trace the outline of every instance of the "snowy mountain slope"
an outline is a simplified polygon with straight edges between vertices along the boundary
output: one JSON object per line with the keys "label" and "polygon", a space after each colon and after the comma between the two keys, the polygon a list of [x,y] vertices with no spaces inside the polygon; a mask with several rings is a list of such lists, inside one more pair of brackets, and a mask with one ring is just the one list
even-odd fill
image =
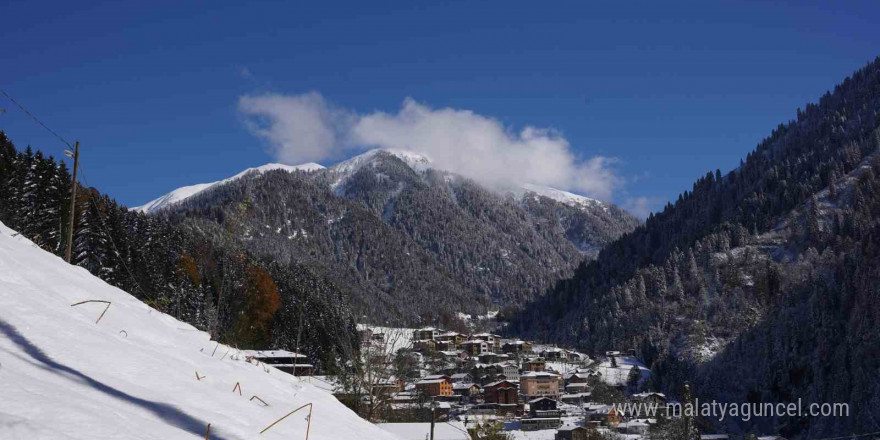
{"label": "snowy mountain slope", "polygon": [[[331,188],[336,189],[342,185],[356,172],[362,167],[373,162],[375,158],[382,153],[387,153],[400,159],[417,173],[433,168],[430,158],[422,154],[410,151],[390,149],[374,149],[326,168],[320,164],[310,163],[293,166],[275,163],[267,164],[259,167],[249,168],[229,178],[216,182],[198,184],[182,187],[174,190],[141,206],[131,208],[149,214],[185,200],[199,193],[217,185],[230,182],[250,173],[262,173],[269,170],[282,169],[292,172],[296,170],[309,171],[314,171],[326,169],[331,176]],[[509,192],[519,199],[532,194],[543,196],[572,207],[584,209],[591,207],[601,207],[606,210],[608,209],[604,203],[587,197],[550,187],[526,183],[513,188]],[[450,173],[448,178],[454,179],[455,175]]]}
{"label": "snowy mountain slope", "polygon": [[569,192],[546,186],[531,184],[524,184],[513,192],[518,198],[522,198],[531,194],[546,197],[569,206],[582,209],[590,207],[601,207],[607,211],[607,206],[600,201]]}
{"label": "snowy mountain slope", "polygon": [[131,209],[149,214],[185,200],[199,193],[215,186],[223,184],[239,179],[244,176],[253,173],[257,173],[261,174],[268,171],[281,169],[289,172],[298,171],[313,171],[324,169],[322,165],[315,163],[309,163],[293,166],[276,163],[272,163],[261,166],[247,169],[229,178],[216,182],[197,184],[176,189],[166,194],[143,205]]}
{"label": "snowy mountain slope", "polygon": [[376,159],[385,154],[396,157],[402,161],[415,172],[423,172],[428,169],[432,168],[430,158],[421,154],[403,150],[385,149],[374,149],[338,163],[328,168],[327,171],[331,176],[331,188],[338,193],[340,193],[346,182],[357,172],[363,167],[369,164],[376,165]]}
{"label": "snowy mountain slope", "polygon": [[[423,154],[403,150],[385,149],[374,149],[332,166],[328,168],[328,172],[334,173],[333,188],[337,187],[364,165],[374,163],[374,159],[382,152],[387,153],[400,159],[418,174],[428,169],[433,169],[447,173],[447,179],[454,179],[456,175],[444,170],[438,170],[433,167],[431,159]],[[531,195],[543,196],[572,207],[584,209],[591,207],[601,207],[607,210],[607,206],[600,201],[566,191],[547,186],[526,183],[507,190],[518,199]]]}
{"label": "snowy mountain slope", "polygon": [[[79,267],[71,266],[0,224],[0,383],[3,387],[0,402],[0,439],[204,439],[207,423],[211,424],[210,439],[301,438],[307,426],[305,409],[289,417],[261,436],[259,431],[302,404],[313,403],[310,439],[394,439],[391,435],[359,418],[329,394],[282,372],[246,362],[225,346],[216,347],[203,332],[156,311],[121,290],[108,285]],[[113,302],[99,323],[95,323],[106,305],[100,303],[72,304],[83,300],[104,300]],[[266,406],[250,398],[255,395],[270,405]],[[238,382],[243,394],[231,392]]]}

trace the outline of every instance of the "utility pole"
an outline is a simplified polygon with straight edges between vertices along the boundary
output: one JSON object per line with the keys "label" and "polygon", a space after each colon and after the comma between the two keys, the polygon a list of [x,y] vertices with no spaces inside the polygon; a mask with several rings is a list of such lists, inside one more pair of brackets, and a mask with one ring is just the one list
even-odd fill
{"label": "utility pole", "polygon": [[303,322],[303,305],[301,302],[299,305],[299,318],[295,350],[294,360],[293,375],[297,377],[296,368],[296,364],[298,359],[299,353],[300,340]]}
{"label": "utility pole", "polygon": [[434,440],[435,417],[435,409],[437,404],[436,403],[432,398],[431,406],[430,419],[430,440]]}
{"label": "utility pole", "polygon": [[75,141],[74,153],[66,149],[65,154],[69,157],[73,157],[74,161],[71,194],[69,218],[69,227],[67,236],[66,261],[70,263],[71,259],[73,240],[73,235],[75,212],[76,191],[77,183],[78,158],[79,156],[79,142]]}

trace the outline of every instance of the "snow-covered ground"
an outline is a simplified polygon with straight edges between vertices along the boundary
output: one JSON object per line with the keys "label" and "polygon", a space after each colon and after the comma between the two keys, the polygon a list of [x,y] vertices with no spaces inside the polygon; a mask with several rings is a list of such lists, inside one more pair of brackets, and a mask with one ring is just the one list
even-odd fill
{"label": "snow-covered ground", "polygon": [[[327,392],[274,369],[249,363],[226,346],[215,347],[208,335],[151,308],[122,291],[40,249],[0,223],[0,411],[0,440],[35,439],[205,439],[207,425],[211,423],[210,439],[281,439],[304,438],[307,427],[307,408],[287,418],[260,436],[260,431],[294,409],[308,403],[314,404],[309,439],[396,439],[391,434],[359,418]],[[96,322],[106,306],[102,303],[71,304],[86,300],[104,300],[112,303],[100,321]],[[239,383],[242,395],[232,391]]]}
{"label": "snow-covered ground", "polygon": [[395,353],[402,348],[412,348],[412,341],[414,333],[416,329],[410,328],[387,327],[364,324],[358,324],[356,329],[361,330],[368,329],[372,331],[374,335],[381,332],[384,336],[384,341],[382,345],[386,353]]}
{"label": "snow-covered ground", "polygon": [[556,429],[547,429],[543,430],[529,431],[515,430],[509,431],[505,431],[505,433],[510,435],[514,440],[554,440],[556,435],[557,431]]}
{"label": "snow-covered ground", "polygon": [[[384,430],[395,435],[402,440],[422,440],[428,438],[430,434],[430,423],[385,423],[377,425]],[[462,422],[437,422],[434,428],[434,440],[471,440]]]}
{"label": "snow-covered ground", "polygon": [[634,357],[630,356],[617,356],[616,361],[617,367],[613,366],[610,358],[606,359],[596,366],[589,367],[601,373],[602,379],[606,384],[614,386],[626,386],[630,371],[633,366],[637,366],[641,372],[641,384],[650,377],[650,370],[640,361]]}

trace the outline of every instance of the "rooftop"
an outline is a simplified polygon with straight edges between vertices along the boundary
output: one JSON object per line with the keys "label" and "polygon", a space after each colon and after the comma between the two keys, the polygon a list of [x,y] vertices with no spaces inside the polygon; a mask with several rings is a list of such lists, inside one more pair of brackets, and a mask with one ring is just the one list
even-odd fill
{"label": "rooftop", "polygon": [[241,350],[240,353],[241,356],[258,358],[258,359],[265,358],[265,359],[272,358],[306,358],[307,356],[303,354],[284,350]]}

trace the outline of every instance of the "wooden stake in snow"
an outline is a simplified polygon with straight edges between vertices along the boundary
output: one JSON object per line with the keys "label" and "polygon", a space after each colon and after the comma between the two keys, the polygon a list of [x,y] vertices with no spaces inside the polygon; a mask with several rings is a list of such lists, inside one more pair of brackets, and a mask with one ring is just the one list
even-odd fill
{"label": "wooden stake in snow", "polygon": [[111,302],[110,301],[100,300],[87,300],[79,302],[70,305],[72,307],[87,303],[103,303],[107,304],[107,305],[104,310],[101,314],[96,321],[96,324],[100,321],[106,312],[109,308],[111,304]]}
{"label": "wooden stake in snow", "polygon": [[295,413],[301,409],[309,406],[309,414],[307,417],[307,421],[308,421],[305,439],[308,440],[310,425],[312,414],[312,410],[313,406],[312,403],[307,403],[297,408],[274,422],[262,430],[259,434],[262,434],[286,418]]}
{"label": "wooden stake in snow", "polygon": [[242,395],[240,383],[238,381],[232,391],[233,392],[237,391],[235,390],[237,389],[240,395]]}
{"label": "wooden stake in snow", "polygon": [[210,422],[207,426],[206,435],[205,440],[209,440],[210,438],[210,429],[211,425]]}
{"label": "wooden stake in snow", "polygon": [[255,399],[259,400],[264,406],[269,406],[269,404],[267,403],[262,399],[256,395],[253,395],[249,400],[249,401],[253,401]]}

